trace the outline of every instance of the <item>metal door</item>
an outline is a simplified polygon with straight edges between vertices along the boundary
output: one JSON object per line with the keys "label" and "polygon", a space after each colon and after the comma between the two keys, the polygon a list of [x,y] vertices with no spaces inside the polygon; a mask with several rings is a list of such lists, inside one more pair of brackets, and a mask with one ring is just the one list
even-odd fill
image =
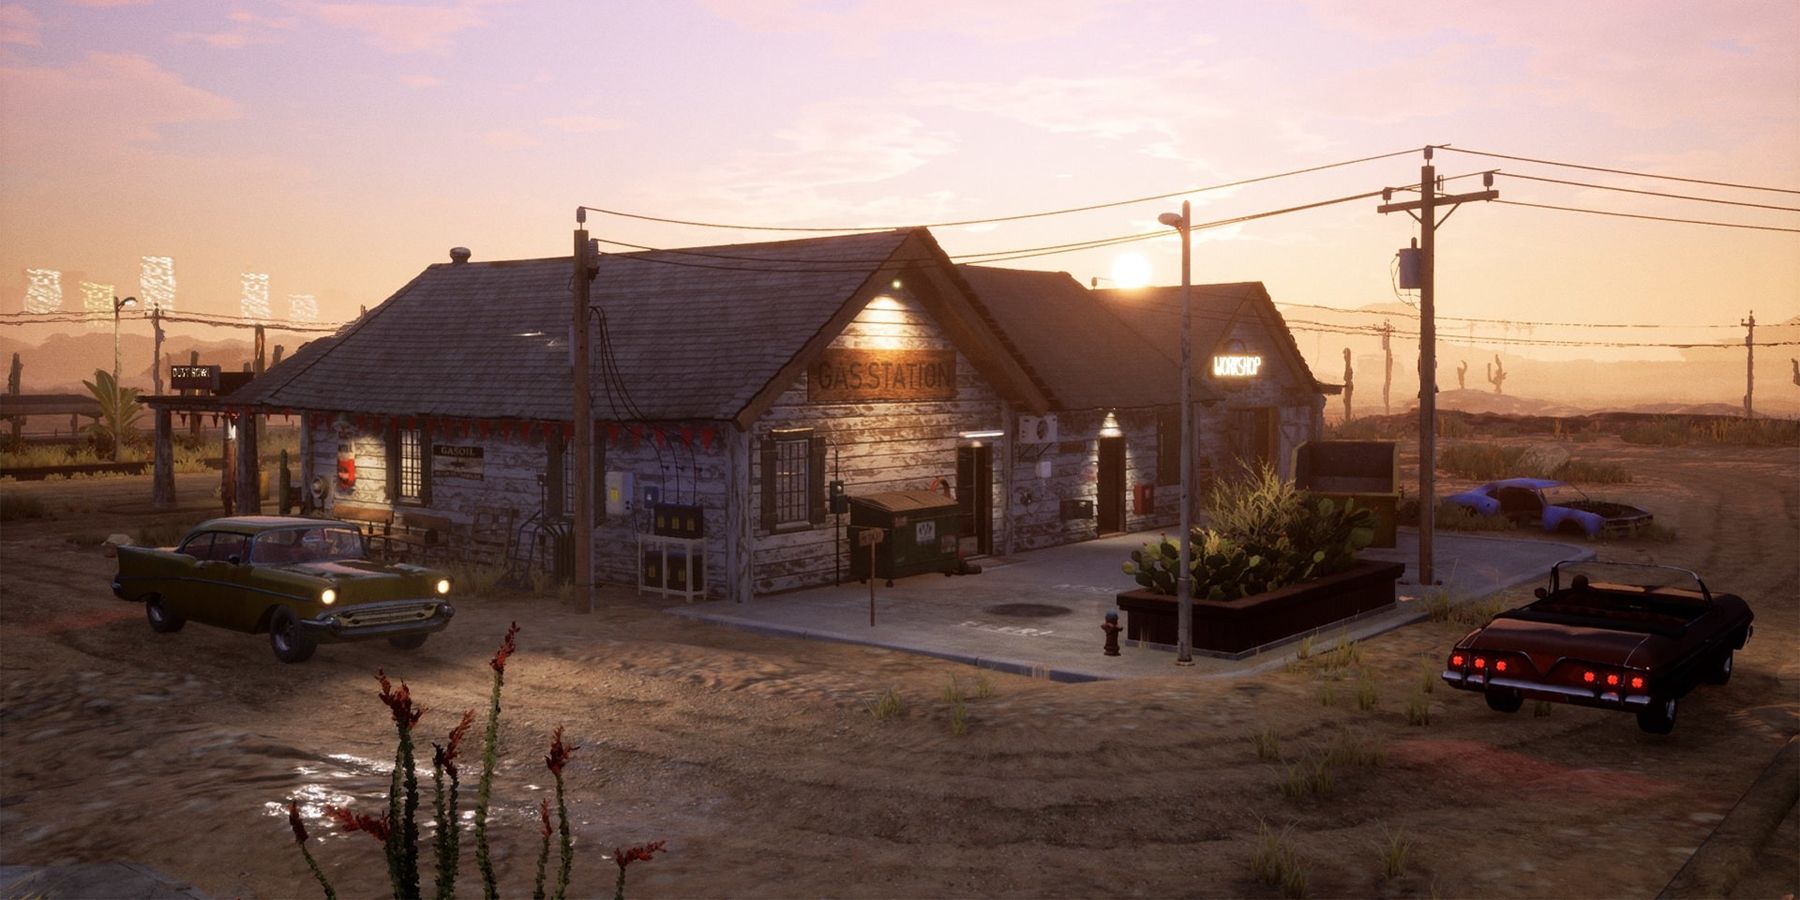
{"label": "metal door", "polygon": [[992,446],[985,445],[958,447],[957,462],[956,495],[961,514],[961,536],[974,539],[974,555],[992,554],[993,520],[992,472]]}
{"label": "metal door", "polygon": [[1125,444],[1124,437],[1103,437],[1098,439],[1099,447],[1098,495],[1097,500],[1098,534],[1108,534],[1122,532],[1124,528],[1126,465]]}

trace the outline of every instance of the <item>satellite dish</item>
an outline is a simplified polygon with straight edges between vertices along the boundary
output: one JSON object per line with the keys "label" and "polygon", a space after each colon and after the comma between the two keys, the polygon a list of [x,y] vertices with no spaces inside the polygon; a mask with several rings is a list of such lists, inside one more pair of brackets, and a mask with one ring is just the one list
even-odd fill
{"label": "satellite dish", "polygon": [[327,490],[327,484],[326,479],[322,476],[316,476],[311,482],[310,489],[313,496],[316,501],[323,501]]}

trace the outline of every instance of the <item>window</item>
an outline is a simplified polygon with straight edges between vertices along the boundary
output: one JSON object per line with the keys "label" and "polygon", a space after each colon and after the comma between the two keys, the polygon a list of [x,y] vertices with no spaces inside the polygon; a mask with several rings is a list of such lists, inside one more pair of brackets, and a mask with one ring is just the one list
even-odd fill
{"label": "window", "polygon": [[427,456],[428,441],[424,432],[416,428],[397,428],[389,432],[388,447],[388,486],[390,495],[396,504],[427,506],[430,502],[430,474]]}
{"label": "window", "polygon": [[247,552],[248,536],[240,534],[225,533],[221,532],[216,534],[212,548],[211,559],[216,560],[241,562],[247,559]]}
{"label": "window", "polygon": [[213,542],[214,534],[210,532],[205,532],[194,536],[184,542],[177,552],[191,557],[197,560],[206,560],[211,559],[211,547]]}
{"label": "window", "polygon": [[762,519],[765,530],[773,531],[803,528],[825,521],[824,472],[824,439],[814,435],[811,429],[773,431],[762,443]]}

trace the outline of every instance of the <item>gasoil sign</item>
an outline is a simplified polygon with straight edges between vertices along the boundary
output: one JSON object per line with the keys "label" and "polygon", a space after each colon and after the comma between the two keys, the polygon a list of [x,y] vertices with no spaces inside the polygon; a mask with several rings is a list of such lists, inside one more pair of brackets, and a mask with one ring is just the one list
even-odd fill
{"label": "gasoil sign", "polygon": [[888,350],[831,348],[808,371],[808,399],[812,402],[904,401],[947,400],[956,398],[956,360],[954,350]]}
{"label": "gasoil sign", "polygon": [[432,449],[433,457],[433,466],[432,473],[434,478],[456,478],[474,480],[484,480],[484,449],[480,446],[470,446],[434,444]]}

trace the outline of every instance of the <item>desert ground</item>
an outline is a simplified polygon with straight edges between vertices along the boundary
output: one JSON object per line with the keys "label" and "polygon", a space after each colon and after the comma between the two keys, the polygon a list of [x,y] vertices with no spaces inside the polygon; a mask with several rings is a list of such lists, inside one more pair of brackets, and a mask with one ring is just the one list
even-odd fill
{"label": "desert ground", "polygon": [[[542,759],[557,725],[578,748],[565,773],[576,847],[571,895],[610,895],[614,848],[666,839],[667,853],[630,868],[629,896],[1281,896],[1252,871],[1262,841],[1285,841],[1313,896],[1655,896],[1800,728],[1800,461],[1790,448],[1642,447],[1603,437],[1574,452],[1627,465],[1635,479],[1589,492],[1646,506],[1677,533],[1674,541],[1623,540],[1596,545],[1601,556],[1685,565],[1751,602],[1758,621],[1730,683],[1691,695],[1673,736],[1644,735],[1629,716],[1560,705],[1506,716],[1434,680],[1445,651],[1469,624],[1425,621],[1338,651],[1327,645],[1282,670],[1240,679],[1199,679],[1178,671],[1153,679],[1061,685],[897,652],[766,636],[683,620],[625,588],[607,588],[591,616],[549,596],[462,596],[454,625],[411,654],[379,644],[325,646],[305,665],[277,664],[263,638],[192,625],[172,636],[151,633],[140,607],[113,599],[99,539],[146,523],[147,478],[0,486],[45,497],[54,519],[8,522],[0,530],[0,862],[18,865],[120,860],[147,864],[215,896],[295,897],[318,893],[284,820],[289,797],[308,803],[312,853],[344,897],[388,892],[380,845],[364,834],[342,834],[315,816],[322,801],[383,810],[395,731],[373,675],[405,679],[423,707],[420,741],[441,741],[465,708],[485,709],[492,672],[487,664],[509,622],[519,622],[518,652],[508,663],[492,828],[503,895],[530,892],[538,849],[537,802],[552,783]],[[1733,895],[1791,896],[1800,880],[1800,835],[1792,811]],[[967,732],[954,733],[944,692],[954,677],[967,697]],[[184,476],[185,522],[207,515],[202,476]],[[1323,770],[1332,789],[1287,797],[1283,784]],[[463,810],[472,809],[479,726],[465,753]],[[479,891],[472,842],[464,838],[460,887]],[[899,715],[877,718],[870,705],[891,687],[905,703]],[[1389,846],[1407,844],[1402,873],[1383,875]],[[1506,606],[1529,601],[1529,584],[1500,595]],[[1428,709],[1428,724],[1408,724],[1409,703]],[[1259,732],[1279,743],[1259,756]]]}

